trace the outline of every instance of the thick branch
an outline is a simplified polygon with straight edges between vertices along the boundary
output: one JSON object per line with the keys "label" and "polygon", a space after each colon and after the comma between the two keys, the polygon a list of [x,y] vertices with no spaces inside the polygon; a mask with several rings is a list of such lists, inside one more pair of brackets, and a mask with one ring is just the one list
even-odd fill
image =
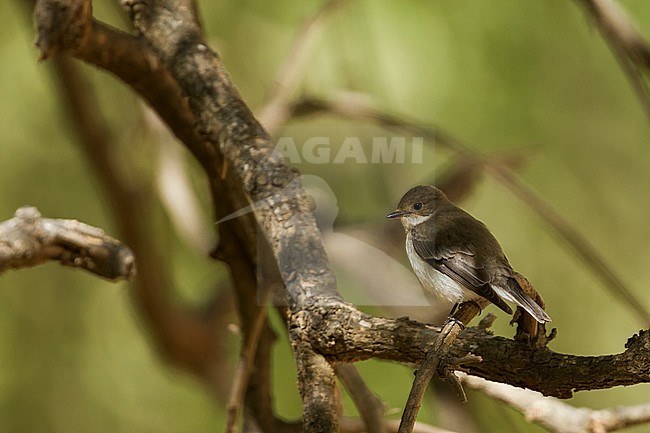
{"label": "thick branch", "polygon": [[64,265],[81,268],[111,280],[127,279],[135,275],[135,262],[133,254],[127,246],[108,236],[101,229],[73,220],[66,220],[43,218],[35,207],[22,207],[15,212],[15,217],[0,224],[0,273],[7,269],[34,266],[52,260],[60,261]]}
{"label": "thick branch", "polygon": [[[214,148],[224,156],[230,168],[238,177],[249,200],[254,203],[256,217],[276,259],[280,273],[291,297],[292,310],[297,313],[316,299],[339,300],[334,277],[328,266],[323,244],[310,208],[310,203],[297,179],[297,172],[286,165],[274,151],[270,138],[254,117],[236,90],[219,58],[207,45],[188,2],[177,0],[160,1],[152,4],[127,0],[125,4],[132,14],[134,24],[158,53],[188,99],[190,107],[197,121],[197,128]],[[302,386],[304,422],[307,431],[318,431],[319,425],[336,426],[333,372],[322,357],[305,344],[304,335],[291,331]],[[294,313],[291,321],[299,320]],[[214,167],[213,173],[219,172],[219,167]]]}
{"label": "thick branch", "polygon": [[309,304],[316,294],[335,299],[340,299],[335,287],[335,279],[328,266],[322,242],[307,199],[300,183],[296,181],[297,171],[286,165],[274,151],[271,139],[253,116],[236,89],[217,55],[206,45],[189,8],[181,1],[167,0],[148,6],[141,2],[124,1],[134,13],[134,24],[157,50],[189,100],[190,106],[197,120],[197,127],[211,145],[219,146],[213,151],[220,151],[224,155],[230,166],[238,175],[249,198],[253,202],[256,216],[278,262],[280,272],[296,305]]}
{"label": "thick branch", "polygon": [[314,351],[309,341],[303,340],[304,335],[297,330],[297,335],[291,336],[299,379],[299,388],[303,403],[303,426],[305,432],[335,432],[339,431],[338,395],[336,388],[335,374],[332,366],[324,357]]}
{"label": "thick branch", "polygon": [[[579,356],[557,353],[547,348],[534,348],[526,344],[493,335],[481,326],[464,329],[451,349],[451,355],[461,357],[469,352],[482,358],[482,362],[467,368],[468,373],[491,380],[539,391],[544,394],[561,398],[570,398],[574,391],[601,389],[650,382],[650,331],[642,331],[628,340],[626,351],[616,355],[596,356]],[[428,349],[438,334],[439,329],[404,318],[394,320],[374,317],[361,312],[348,304],[341,303],[322,310],[314,305],[304,317],[312,318],[303,324],[315,348],[332,361],[352,362],[372,358],[378,358],[414,364],[421,363]]]}

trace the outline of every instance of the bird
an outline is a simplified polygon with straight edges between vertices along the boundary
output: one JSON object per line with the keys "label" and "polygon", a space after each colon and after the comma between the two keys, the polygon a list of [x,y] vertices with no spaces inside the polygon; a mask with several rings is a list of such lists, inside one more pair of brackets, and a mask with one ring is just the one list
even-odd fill
{"label": "bird", "polygon": [[428,185],[420,185],[412,188],[404,194],[395,211],[388,214],[386,218],[399,218],[406,232],[406,252],[413,269],[424,288],[442,298],[454,303],[451,315],[461,302],[473,301],[482,309],[490,302],[509,314],[514,313],[506,301],[519,305],[541,324],[552,321],[549,315],[522,288],[499,243],[485,224],[451,202],[441,189]]}

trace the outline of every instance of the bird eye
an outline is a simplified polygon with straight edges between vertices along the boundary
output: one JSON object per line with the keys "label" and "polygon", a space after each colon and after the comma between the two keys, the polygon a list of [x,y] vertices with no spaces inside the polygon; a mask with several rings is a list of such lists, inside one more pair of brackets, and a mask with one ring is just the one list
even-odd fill
{"label": "bird eye", "polygon": [[421,210],[423,206],[424,205],[420,202],[416,202],[418,203],[413,204],[413,209],[417,211],[417,210]]}

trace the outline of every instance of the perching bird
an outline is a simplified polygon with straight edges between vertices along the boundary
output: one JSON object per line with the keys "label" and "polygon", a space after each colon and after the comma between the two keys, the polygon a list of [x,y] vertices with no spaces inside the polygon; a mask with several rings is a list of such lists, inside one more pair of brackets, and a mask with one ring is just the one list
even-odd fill
{"label": "perching bird", "polygon": [[515,277],[515,273],[509,263],[498,242],[485,225],[452,203],[441,190],[431,186],[416,186],[408,191],[402,198],[396,210],[386,217],[391,218],[400,218],[406,232],[406,251],[414,271],[424,287],[432,293],[457,304],[467,301],[475,301],[482,309],[486,304],[485,300],[490,301],[508,314],[512,314],[512,310],[505,300],[519,305],[540,323],[551,322],[550,317],[538,304],[525,293]]}

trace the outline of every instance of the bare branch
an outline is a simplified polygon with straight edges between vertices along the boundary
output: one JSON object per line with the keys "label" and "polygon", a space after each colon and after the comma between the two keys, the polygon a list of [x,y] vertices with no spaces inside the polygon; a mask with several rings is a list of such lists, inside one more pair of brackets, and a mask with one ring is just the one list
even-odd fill
{"label": "bare branch", "polygon": [[315,13],[309,16],[297,31],[290,47],[275,75],[272,89],[268,95],[266,104],[259,111],[258,118],[265,127],[271,134],[290,118],[290,103],[302,81],[303,76],[306,73],[309,57],[313,52],[313,45],[323,27],[322,23],[329,16],[345,4],[349,0],[326,0]]}
{"label": "bare branch", "polygon": [[[481,363],[467,367],[468,373],[491,380],[540,391],[544,394],[561,398],[570,398],[575,391],[601,389],[650,382],[650,353],[646,350],[650,342],[650,331],[642,331],[628,340],[625,351],[616,355],[594,356],[580,356],[558,353],[546,348],[537,348],[524,343],[493,335],[481,324],[477,327],[467,328],[459,335],[450,351],[451,356],[459,358],[470,352],[483,359]],[[352,362],[372,358],[378,358],[419,365],[440,330],[405,318],[389,319],[370,316],[345,303],[328,305],[326,311],[315,305],[309,308],[310,312],[303,316],[309,320],[303,325],[315,349],[334,362]]]}
{"label": "bare branch", "polygon": [[11,268],[15,269],[37,265],[52,260],[60,261],[63,265],[81,268],[110,280],[129,279],[135,274],[135,262],[133,254],[129,248],[120,242],[106,235],[103,230],[74,220],[66,220],[43,218],[35,207],[22,207],[17,210],[13,218],[0,224],[0,273]]}
{"label": "bare branch", "polygon": [[[220,59],[207,45],[192,13],[192,9],[186,1],[176,0],[159,1],[151,4],[137,1],[125,0],[124,4],[132,14],[134,25],[155,49],[183,91],[195,116],[197,129],[205,138],[213,153],[224,155],[230,169],[238,178],[248,199],[255,204],[255,217],[270,245],[281,275],[291,297],[292,322],[290,335],[296,356],[303,400],[303,420],[306,431],[321,431],[323,427],[334,428],[337,422],[334,394],[334,375],[332,369],[322,356],[312,350],[300,328],[304,306],[312,304],[316,297],[336,302],[340,300],[334,276],[329,268],[321,239],[305,193],[296,178],[297,172],[285,164],[275,152],[270,138],[251,113],[231,81]],[[210,173],[219,173],[222,166],[212,166]]]}
{"label": "bare branch", "polygon": [[365,431],[368,433],[387,433],[388,431],[383,418],[385,410],[385,405],[366,385],[356,368],[350,364],[340,364],[335,366],[335,371],[340,380],[341,380],[350,394],[365,424]]}
{"label": "bare branch", "polygon": [[424,394],[431,380],[436,374],[448,381],[454,386],[462,402],[466,402],[466,395],[454,371],[460,365],[469,361],[476,362],[482,359],[471,354],[467,354],[462,358],[457,358],[452,361],[448,361],[450,348],[464,327],[481,311],[481,307],[475,301],[468,301],[461,304],[454,314],[445,323],[432,346],[428,350],[423,361],[418,368],[415,374],[415,378],[406,403],[399,428],[399,433],[412,433]]}
{"label": "bare branch", "polygon": [[334,372],[331,364],[320,354],[315,351],[310,342],[303,333],[298,330],[292,330],[290,333],[296,361],[299,380],[299,388],[303,403],[303,426],[305,432],[337,432],[339,428],[338,408],[339,404]]}
{"label": "bare branch", "polygon": [[479,378],[461,373],[462,382],[469,387],[482,392],[492,398],[505,403],[522,412],[528,421],[538,423],[554,433],[583,433],[587,432],[600,433],[610,432],[640,424],[650,422],[650,404],[645,404],[634,406],[597,410],[581,407],[574,407],[551,397],[545,397],[536,392],[518,388],[505,384],[492,382]]}
{"label": "bare branch", "polygon": [[247,337],[242,348],[240,359],[237,365],[227,406],[227,410],[226,433],[235,433],[237,429],[240,410],[244,403],[249,379],[254,362],[259,342],[267,317],[266,301],[272,290],[266,290],[265,299],[262,303],[253,322],[248,328]]}

